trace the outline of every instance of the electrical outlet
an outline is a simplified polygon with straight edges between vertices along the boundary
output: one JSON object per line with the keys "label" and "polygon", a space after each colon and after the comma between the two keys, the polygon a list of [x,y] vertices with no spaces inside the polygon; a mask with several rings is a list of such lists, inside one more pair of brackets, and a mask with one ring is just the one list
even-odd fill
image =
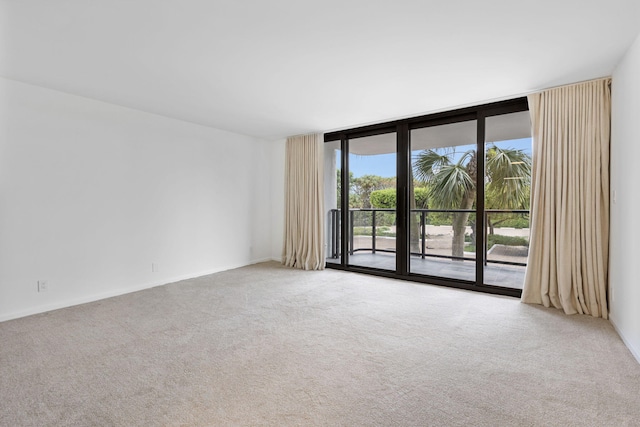
{"label": "electrical outlet", "polygon": [[38,287],[37,286],[38,292],[44,292],[48,289],[48,285],[47,281],[41,280],[40,279],[37,283]]}
{"label": "electrical outlet", "polygon": [[151,266],[151,272],[158,272],[158,265],[156,263],[152,263]]}

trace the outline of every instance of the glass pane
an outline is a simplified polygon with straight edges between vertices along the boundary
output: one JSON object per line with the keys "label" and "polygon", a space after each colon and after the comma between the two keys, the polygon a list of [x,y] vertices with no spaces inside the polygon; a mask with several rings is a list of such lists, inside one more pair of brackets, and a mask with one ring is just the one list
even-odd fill
{"label": "glass pane", "polygon": [[340,225],[341,181],[341,141],[333,141],[324,144],[324,163],[325,197],[326,223],[325,230],[327,231],[325,248],[326,262],[331,263],[341,263],[341,229]]}
{"label": "glass pane", "polygon": [[379,135],[349,140],[349,189],[350,225],[349,264],[395,271],[396,267],[396,155],[396,133]]}
{"label": "glass pane", "polygon": [[525,111],[486,118],[485,169],[485,224],[486,248],[484,282],[491,285],[522,289],[529,247],[529,214],[531,171],[531,141],[529,112]]}
{"label": "glass pane", "polygon": [[410,272],[420,274],[472,281],[476,280],[474,247],[476,223],[475,206],[476,208],[477,130],[476,120],[412,130],[410,135],[413,176],[410,195],[411,211],[409,224],[411,229],[410,238],[411,251]]}

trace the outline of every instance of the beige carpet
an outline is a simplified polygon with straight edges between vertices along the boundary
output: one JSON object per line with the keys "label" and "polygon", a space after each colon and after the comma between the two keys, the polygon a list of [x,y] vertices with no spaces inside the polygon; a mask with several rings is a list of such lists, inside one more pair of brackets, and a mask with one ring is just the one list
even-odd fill
{"label": "beige carpet", "polygon": [[0,323],[0,425],[5,426],[153,426],[208,425],[483,426],[609,426],[640,425],[640,368],[607,321],[584,316],[566,316],[556,310],[524,305],[513,299],[335,271],[307,272],[282,268],[277,263],[265,263],[22,319]]}

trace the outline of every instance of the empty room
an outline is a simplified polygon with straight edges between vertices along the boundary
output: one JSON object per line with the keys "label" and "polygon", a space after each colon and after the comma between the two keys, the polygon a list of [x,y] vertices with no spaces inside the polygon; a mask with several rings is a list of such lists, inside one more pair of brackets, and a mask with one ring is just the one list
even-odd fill
{"label": "empty room", "polygon": [[637,278],[640,153],[640,3],[636,0],[450,1],[336,1],[0,0],[0,426],[216,426],[251,425],[440,426],[631,426],[640,424],[640,283]]}

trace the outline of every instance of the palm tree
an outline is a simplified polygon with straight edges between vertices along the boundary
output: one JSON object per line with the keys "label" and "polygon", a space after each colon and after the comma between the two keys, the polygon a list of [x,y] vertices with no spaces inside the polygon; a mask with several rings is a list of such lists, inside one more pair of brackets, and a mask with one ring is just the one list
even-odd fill
{"label": "palm tree", "polygon": [[[423,151],[417,156],[413,167],[416,178],[427,184],[431,207],[437,209],[451,209],[468,210],[472,209],[476,198],[477,153],[474,149],[461,153],[449,148],[444,149],[431,149]],[[504,209],[526,208],[531,172],[531,157],[522,150],[503,148],[492,145],[487,149],[486,164],[486,195],[491,197],[495,204]],[[452,256],[461,259],[464,254],[465,229],[471,212],[454,212],[452,226],[454,234],[452,240]]]}

